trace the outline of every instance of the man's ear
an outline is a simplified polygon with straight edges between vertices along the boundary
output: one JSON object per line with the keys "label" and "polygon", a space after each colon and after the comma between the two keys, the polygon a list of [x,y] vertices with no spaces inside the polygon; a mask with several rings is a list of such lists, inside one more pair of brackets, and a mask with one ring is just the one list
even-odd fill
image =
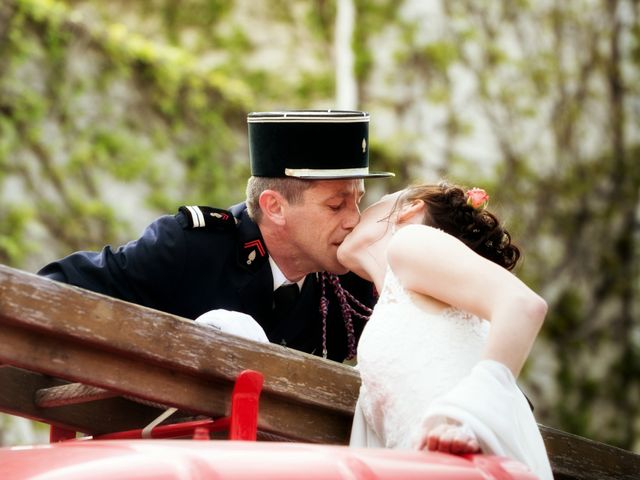
{"label": "man's ear", "polygon": [[259,204],[264,218],[278,225],[282,225],[285,223],[284,216],[284,209],[283,207],[286,202],[284,198],[279,192],[272,190],[264,190],[259,197]]}
{"label": "man's ear", "polygon": [[417,223],[417,218],[421,221],[424,216],[426,205],[424,201],[420,199],[417,199],[412,201],[401,206],[398,212],[397,223]]}

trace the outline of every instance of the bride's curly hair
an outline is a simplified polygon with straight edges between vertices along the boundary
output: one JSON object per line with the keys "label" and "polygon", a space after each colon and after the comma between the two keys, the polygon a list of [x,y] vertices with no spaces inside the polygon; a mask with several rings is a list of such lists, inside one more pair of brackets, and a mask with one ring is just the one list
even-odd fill
{"label": "bride's curly hair", "polygon": [[427,206],[424,222],[427,225],[438,228],[459,239],[478,254],[509,270],[513,269],[520,257],[520,251],[517,246],[511,243],[511,237],[501,224],[496,216],[485,209],[478,209],[467,204],[467,198],[465,190],[461,187],[442,182],[436,185],[422,185],[409,187],[402,195],[400,203],[422,200]]}

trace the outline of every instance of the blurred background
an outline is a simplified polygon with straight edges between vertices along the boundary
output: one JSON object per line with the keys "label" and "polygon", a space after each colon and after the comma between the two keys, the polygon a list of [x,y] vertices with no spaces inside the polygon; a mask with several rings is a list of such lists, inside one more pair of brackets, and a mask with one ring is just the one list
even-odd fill
{"label": "blurred background", "polygon": [[[225,207],[242,200],[249,171],[245,115],[252,110],[338,108],[370,111],[371,168],[397,172],[392,181],[368,181],[366,202],[413,182],[445,180],[488,189],[492,204],[524,252],[524,261],[515,272],[549,302],[549,316],[519,383],[533,402],[539,423],[638,452],[640,448],[640,6],[639,0],[402,0],[0,0],[0,263],[32,272],[52,260],[76,250],[97,249],[135,239],[150,221],[185,204]],[[47,441],[44,426],[0,415],[0,443],[7,445]]]}

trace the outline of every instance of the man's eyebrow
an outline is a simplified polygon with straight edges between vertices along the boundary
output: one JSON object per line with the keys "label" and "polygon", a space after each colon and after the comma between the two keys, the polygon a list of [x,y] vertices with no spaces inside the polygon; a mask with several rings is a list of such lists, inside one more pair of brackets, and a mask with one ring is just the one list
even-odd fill
{"label": "man's eyebrow", "polygon": [[351,195],[352,194],[350,191],[344,190],[342,190],[338,192],[332,192],[334,193],[327,194],[326,198],[328,199],[340,197],[346,197]]}
{"label": "man's eyebrow", "polygon": [[[353,189],[346,189],[330,194],[324,199],[327,201],[338,198],[345,198],[349,197],[353,195],[354,191]],[[364,196],[366,192],[364,188],[362,189],[358,189],[356,192],[359,200]]]}
{"label": "man's eyebrow", "polygon": [[341,200],[348,197],[350,195],[345,192],[339,192],[341,193],[336,193],[325,198],[325,201],[330,201],[339,199],[340,200]]}

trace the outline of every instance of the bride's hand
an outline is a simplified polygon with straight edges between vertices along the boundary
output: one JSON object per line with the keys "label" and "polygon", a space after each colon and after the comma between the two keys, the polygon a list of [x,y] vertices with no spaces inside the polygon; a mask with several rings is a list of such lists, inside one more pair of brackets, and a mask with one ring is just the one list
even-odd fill
{"label": "bride's hand", "polygon": [[480,452],[479,444],[473,432],[467,427],[463,425],[445,423],[434,427],[423,439],[419,447],[420,450],[437,451],[455,454],[463,454],[476,453]]}

